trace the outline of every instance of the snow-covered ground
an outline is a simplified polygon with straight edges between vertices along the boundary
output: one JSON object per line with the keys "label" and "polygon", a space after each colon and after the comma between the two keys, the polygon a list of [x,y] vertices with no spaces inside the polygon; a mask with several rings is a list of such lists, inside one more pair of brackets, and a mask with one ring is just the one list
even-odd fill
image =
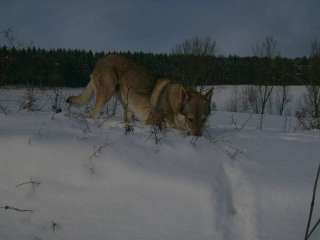
{"label": "snow-covered ground", "polygon": [[[297,240],[303,238],[316,168],[319,161],[320,147],[320,133],[316,131],[304,131],[299,129],[294,118],[283,119],[279,116],[267,115],[263,131],[257,130],[258,116],[244,113],[214,112],[208,122],[206,136],[195,140],[175,130],[168,130],[162,134],[160,143],[156,144],[150,128],[135,122],[133,134],[125,135],[120,113],[113,117],[89,121],[75,114],[70,114],[62,103],[63,113],[53,114],[50,110],[54,97],[51,92],[37,92],[37,104],[41,111],[30,112],[18,109],[24,101],[24,90],[1,90],[0,104],[8,110],[8,115],[0,113],[0,207],[8,206],[34,211],[30,212],[20,212],[13,209],[0,209],[0,239],[8,240],[27,239],[33,240],[62,239],[120,239],[137,239],[141,240],[164,239],[272,240]],[[218,110],[222,99],[218,92],[216,96]],[[319,216],[320,204],[316,204],[315,217]]]}
{"label": "snow-covered ground", "polygon": [[[230,111],[235,112],[235,107],[240,113],[246,106],[245,105],[246,92],[247,88],[251,85],[217,85],[214,90],[213,100],[218,111]],[[286,114],[293,117],[297,110],[301,110],[301,106],[303,105],[304,95],[306,92],[305,86],[287,86],[288,102],[286,106]],[[6,89],[0,89],[1,96],[0,97],[1,103],[6,103],[5,106],[9,105],[17,110],[17,108],[21,107],[25,93],[25,89],[9,87]],[[273,115],[279,115],[278,111],[279,103],[282,92],[282,86],[274,86],[270,101],[268,102],[266,112]],[[35,89],[35,94],[42,97],[38,101],[38,107],[44,110],[49,110],[45,108],[48,108],[54,99],[54,93],[52,89],[42,90]],[[75,88],[63,89],[62,97],[79,93],[83,89]]]}

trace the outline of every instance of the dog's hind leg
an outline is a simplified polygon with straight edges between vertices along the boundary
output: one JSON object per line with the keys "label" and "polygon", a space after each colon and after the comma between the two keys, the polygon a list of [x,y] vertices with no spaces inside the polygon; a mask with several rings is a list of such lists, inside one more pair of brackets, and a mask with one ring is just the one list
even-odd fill
{"label": "dog's hind leg", "polygon": [[91,112],[89,113],[89,117],[92,118],[96,118],[100,113],[105,104],[109,101],[114,94],[116,90],[116,86],[111,76],[104,76],[104,78],[99,81],[97,81],[96,92],[96,98],[95,105]]}

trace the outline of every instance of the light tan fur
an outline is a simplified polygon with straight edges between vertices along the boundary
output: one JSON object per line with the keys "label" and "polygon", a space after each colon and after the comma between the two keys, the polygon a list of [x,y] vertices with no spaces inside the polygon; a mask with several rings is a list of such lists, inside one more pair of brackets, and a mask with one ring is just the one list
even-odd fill
{"label": "light tan fur", "polygon": [[[152,75],[148,71],[147,69],[122,56],[109,55],[99,59],[90,77],[90,81],[84,91],[78,96],[72,96],[67,99],[68,103],[76,105],[84,105],[96,94],[95,105],[88,117],[96,118],[106,103],[114,95],[118,96],[124,108],[124,120],[129,121],[129,114],[134,116],[139,120],[143,121],[148,124],[154,124],[163,123],[167,126],[180,129],[189,129],[193,135],[201,135],[203,126],[206,119],[210,112],[210,102],[212,90],[206,96],[194,91],[187,90],[180,84],[173,84],[167,79],[161,79],[156,82]],[[194,123],[190,123],[191,118],[195,119]],[[201,118],[201,123],[197,120]]]}
{"label": "light tan fur", "polygon": [[95,101],[95,106],[89,114],[89,117],[96,118],[100,113],[103,107],[115,93],[120,99],[125,111],[125,118],[127,121],[129,113],[134,113],[139,120],[145,121],[148,117],[151,107],[149,99],[154,85],[152,75],[143,67],[124,57],[114,55],[110,55],[99,59],[91,75],[91,79],[85,90],[78,96],[72,96],[67,99],[68,104],[82,105],[88,102],[95,93],[96,98]]}

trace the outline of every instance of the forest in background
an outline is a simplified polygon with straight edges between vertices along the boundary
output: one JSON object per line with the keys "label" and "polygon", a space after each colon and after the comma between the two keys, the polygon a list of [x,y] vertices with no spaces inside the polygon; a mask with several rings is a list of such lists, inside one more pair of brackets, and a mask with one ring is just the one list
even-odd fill
{"label": "forest in background", "polygon": [[176,54],[158,54],[139,52],[96,52],[81,50],[59,49],[53,49],[49,50],[36,48],[19,48],[2,46],[0,49],[0,85],[26,86],[30,85],[40,87],[84,87],[89,80],[89,77],[97,60],[104,55],[111,54],[117,54],[126,56],[145,66],[153,73],[156,78],[161,77],[167,77],[176,82],[183,83],[190,86],[199,85],[239,85],[243,84],[262,85],[306,85],[308,81],[310,73],[310,69],[314,70],[311,57],[304,57],[291,59],[278,56],[273,58],[267,57],[212,56],[208,55]]}

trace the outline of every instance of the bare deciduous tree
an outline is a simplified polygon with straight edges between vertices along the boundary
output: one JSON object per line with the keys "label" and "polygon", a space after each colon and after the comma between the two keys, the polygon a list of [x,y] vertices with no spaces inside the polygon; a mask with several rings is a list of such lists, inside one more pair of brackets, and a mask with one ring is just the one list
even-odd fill
{"label": "bare deciduous tree", "polygon": [[308,218],[305,235],[304,240],[308,240],[317,228],[319,227],[320,223],[320,217],[313,226],[311,229],[311,223],[313,216],[315,200],[316,200],[316,197],[318,182],[320,174],[320,165],[319,163],[317,170],[317,175],[316,173],[315,181],[313,186],[312,199],[310,205],[309,213]]}
{"label": "bare deciduous tree", "polygon": [[34,42],[33,41],[27,42],[18,40],[15,33],[14,32],[13,28],[10,27],[1,31],[0,32],[0,38],[4,39],[3,40],[4,45],[5,45],[11,48],[15,47],[16,48],[23,48],[32,47],[34,46]]}
{"label": "bare deciduous tree", "polygon": [[286,85],[282,85],[280,89],[278,89],[277,94],[277,100],[278,112],[282,117],[286,112],[287,106],[288,104],[291,100],[290,91],[289,87]]}
{"label": "bare deciduous tree", "polygon": [[263,126],[264,115],[266,111],[267,105],[269,103],[271,95],[273,90],[273,86],[263,85],[256,85],[254,86],[249,86],[244,90],[244,94],[246,95],[248,104],[253,113],[260,114],[260,117],[259,124],[258,128],[262,130]]}
{"label": "bare deciduous tree", "polygon": [[320,40],[316,39],[312,41],[311,45],[310,58],[315,59],[316,57],[316,59],[320,57]]}
{"label": "bare deciduous tree", "polygon": [[306,85],[306,93],[303,100],[303,108],[301,112],[297,112],[296,115],[302,126],[308,128],[315,128],[320,129],[320,40],[315,40],[311,43],[310,60],[310,64],[308,67],[308,77],[309,78],[305,79]]}
{"label": "bare deciduous tree", "polygon": [[180,69],[181,73],[182,73],[181,80],[187,85],[194,88],[200,87],[200,91],[204,90],[204,89],[207,84],[208,80],[208,72],[210,72],[209,56],[216,56],[216,41],[209,37],[210,36],[202,38],[197,36],[185,40],[174,47],[171,51],[172,54],[177,55],[190,55],[190,57],[184,58],[183,56],[184,65],[183,69]]}
{"label": "bare deciduous tree", "polygon": [[[35,45],[32,41],[28,43],[23,42],[18,40],[18,39],[15,35],[13,29],[10,27],[1,31],[0,32],[0,44],[2,44],[10,48],[18,48],[16,49],[31,47]],[[29,84],[28,83],[27,88],[26,94],[25,96],[26,100],[22,107],[32,111],[34,110],[35,97],[34,96],[34,87]],[[6,108],[0,104],[0,111],[4,113],[5,114],[9,113],[8,112]],[[2,78],[0,74],[0,86],[6,84],[6,82],[3,76]],[[4,64],[9,66],[10,63],[9,63]],[[2,67],[1,65],[0,68]]]}
{"label": "bare deciduous tree", "polygon": [[184,40],[182,43],[178,44],[173,48],[171,52],[174,54],[183,54],[187,55],[204,56],[214,56],[216,53],[216,41],[214,40],[210,37],[201,38],[196,36],[192,38]]}
{"label": "bare deciduous tree", "polygon": [[258,128],[261,129],[263,128],[263,122],[267,104],[270,100],[273,90],[273,85],[267,84],[274,82],[272,71],[272,59],[280,55],[277,45],[277,41],[272,37],[267,37],[261,42],[256,44],[253,48],[253,54],[258,57],[264,58],[266,62],[262,69],[260,69],[257,81],[257,85],[253,87],[257,95],[256,104],[256,108],[255,108],[260,115],[260,119]]}
{"label": "bare deciduous tree", "polygon": [[3,29],[5,30],[0,31],[1,37],[3,40],[3,44],[8,46],[9,47],[15,47],[16,45],[16,40],[14,36],[12,28],[6,28],[8,29]]}
{"label": "bare deciduous tree", "polygon": [[269,58],[271,59],[281,55],[279,49],[278,51],[277,41],[271,36],[267,36],[262,42],[258,43],[252,48],[253,54],[254,56],[261,57]]}
{"label": "bare deciduous tree", "polygon": [[[1,31],[0,32],[0,45],[7,45],[10,47],[14,47],[14,42],[15,40],[13,36],[13,32],[11,28],[9,28]],[[0,58],[0,68],[2,71],[0,70],[0,88],[6,85],[6,79],[5,75],[3,70],[6,70],[9,65],[7,60],[9,59],[7,57],[3,58],[6,60],[2,61],[1,60]],[[8,114],[8,110],[7,107],[0,103],[0,112],[6,115]]]}

